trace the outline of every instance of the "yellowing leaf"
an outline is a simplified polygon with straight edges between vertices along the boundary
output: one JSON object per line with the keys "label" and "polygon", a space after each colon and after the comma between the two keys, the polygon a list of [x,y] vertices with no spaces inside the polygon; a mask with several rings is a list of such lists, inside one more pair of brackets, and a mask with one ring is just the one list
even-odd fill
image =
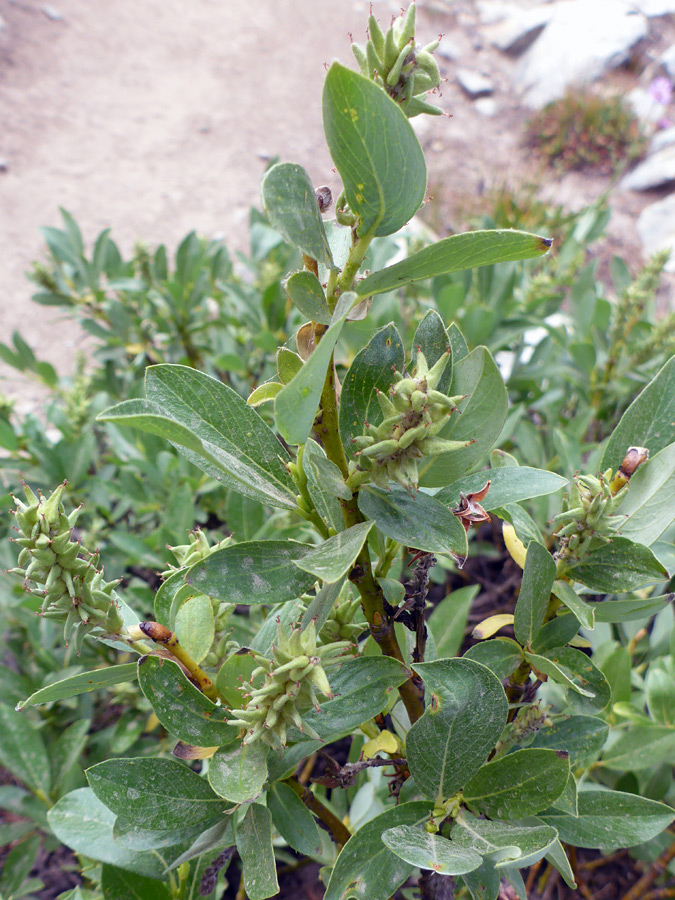
{"label": "yellowing leaf", "polygon": [[486,639],[490,637],[502,628],[508,625],[512,625],[514,620],[513,614],[499,614],[490,617],[477,625],[473,630],[472,637],[479,639]]}
{"label": "yellowing leaf", "polygon": [[385,752],[391,754],[397,753],[400,748],[399,742],[395,735],[385,729],[375,738],[368,741],[363,745],[362,752],[363,759],[373,759],[378,752]]}
{"label": "yellowing leaf", "polygon": [[525,561],[527,553],[525,545],[520,540],[517,536],[515,530],[511,524],[503,522],[503,537],[506,548],[513,559],[521,569],[524,569]]}

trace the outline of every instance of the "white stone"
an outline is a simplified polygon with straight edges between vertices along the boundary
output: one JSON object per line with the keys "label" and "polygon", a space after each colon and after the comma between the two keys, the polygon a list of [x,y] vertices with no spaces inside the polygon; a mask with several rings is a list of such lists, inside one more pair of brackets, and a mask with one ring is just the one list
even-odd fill
{"label": "white stone", "polygon": [[524,52],[534,41],[538,37],[550,20],[553,14],[553,7],[540,6],[535,8],[525,9],[516,9],[510,17],[484,30],[492,44],[503,52],[516,56]]}
{"label": "white stone", "polygon": [[647,35],[647,21],[644,16],[635,12],[625,0],[562,0],[552,5],[552,17],[543,32],[521,58],[514,74],[514,84],[521,91],[525,105],[536,109],[563,96],[568,88],[598,79],[607,71],[626,61],[633,46]]}
{"label": "white stone", "polygon": [[637,223],[637,229],[646,255],[650,255],[659,250],[672,247],[673,252],[665,268],[667,272],[675,272],[675,192],[665,198],[646,207],[639,216]]}
{"label": "white stone", "polygon": [[655,17],[675,13],[675,0],[632,0],[632,5],[640,12],[646,16],[651,17]]}
{"label": "white stone", "polygon": [[468,95],[475,98],[487,95],[493,93],[494,87],[493,83],[490,79],[478,72],[472,70],[461,68],[456,69],[456,77],[459,84]]}
{"label": "white stone", "polygon": [[491,25],[506,20],[519,11],[520,7],[514,7],[513,3],[504,2],[501,0],[479,0],[476,4],[476,10],[478,14],[479,20],[482,25]]}
{"label": "white stone", "polygon": [[675,81],[675,44],[670,47],[658,58],[657,63],[668,75],[671,79]]}
{"label": "white stone", "polygon": [[622,180],[621,185],[624,189],[643,191],[659,187],[675,180],[675,145],[671,144],[650,155]]}
{"label": "white stone", "polygon": [[635,115],[643,122],[655,124],[663,118],[665,113],[665,107],[659,103],[644,89],[640,87],[636,87],[627,94],[625,99],[631,107]]}
{"label": "white stone", "polygon": [[668,146],[675,144],[675,127],[671,127],[655,133],[650,144],[649,151],[650,154],[654,153]]}
{"label": "white stone", "polygon": [[488,117],[494,117],[498,111],[498,106],[496,101],[491,97],[484,97],[477,99],[474,103],[474,108],[482,115]]}

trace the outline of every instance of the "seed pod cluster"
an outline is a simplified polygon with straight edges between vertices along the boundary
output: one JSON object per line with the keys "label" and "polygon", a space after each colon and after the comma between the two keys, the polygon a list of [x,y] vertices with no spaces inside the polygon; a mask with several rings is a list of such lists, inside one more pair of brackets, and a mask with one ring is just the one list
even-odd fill
{"label": "seed pod cluster", "polygon": [[473,441],[451,441],[438,437],[449,417],[457,408],[457,403],[464,398],[460,395],[451,397],[436,389],[450,357],[449,348],[430,369],[423,353],[419,350],[413,376],[406,377],[397,372],[389,396],[378,390],[376,397],[385,419],[378,426],[370,427],[366,422],[366,434],[353,439],[358,451],[358,467],[369,475],[369,480],[386,489],[390,481],[395,481],[410,490],[416,490],[418,483],[418,460],[426,456],[432,456],[460,449],[470,445]]}
{"label": "seed pod cluster", "polygon": [[22,549],[19,555],[17,567],[9,571],[23,577],[26,590],[42,599],[40,615],[64,623],[64,641],[72,639],[78,651],[86,634],[95,629],[101,629],[108,633],[117,633],[124,625],[114,591],[117,581],[104,582],[103,570],[98,568],[99,556],[84,549],[71,535],[80,509],[67,515],[61,502],[65,487],[65,483],[55,489],[48,498],[36,495],[28,486],[24,486],[26,503],[16,498],[15,518],[22,537],[14,539]]}
{"label": "seed pod cluster", "polygon": [[[188,543],[169,547],[179,565],[173,566],[161,574],[165,577],[181,569],[186,569],[207,557],[230,543],[231,538],[227,538],[211,545],[205,532],[199,529],[188,534]],[[202,662],[205,667],[217,667],[227,654],[229,647],[231,630],[227,629],[227,623],[236,605],[213,597],[209,597],[213,612],[214,620],[214,640],[207,654]],[[198,596],[193,593],[192,597]]]}
{"label": "seed pod cluster", "polygon": [[[249,699],[245,708],[231,710],[236,718],[230,722],[247,730],[243,744],[263,741],[275,749],[286,745],[288,730],[292,725],[309,737],[319,740],[319,735],[302,718],[302,713],[313,707],[320,711],[318,695],[330,698],[332,694],[325,667],[340,662],[338,658],[351,645],[348,640],[319,645],[313,620],[304,631],[294,627],[288,637],[278,623],[276,643],[273,647],[273,659],[254,653],[258,667],[252,672],[250,681],[242,687]],[[258,687],[253,686],[260,676],[264,676],[263,684]]]}
{"label": "seed pod cluster", "polygon": [[614,511],[622,501],[628,486],[627,484],[613,495],[611,488],[612,474],[611,469],[597,476],[585,475],[574,476],[570,491],[563,501],[563,511],[553,518],[552,522],[563,524],[557,534],[560,541],[560,548],[556,554],[558,558],[574,560],[581,558],[589,549],[591,542],[609,543],[612,536],[625,520],[625,516],[614,515]]}
{"label": "seed pod cluster", "polygon": [[361,601],[359,597],[351,600],[339,598],[332,608],[327,619],[319,633],[319,644],[324,645],[336,642],[354,642],[367,629],[367,625],[364,621],[358,622],[354,621],[361,607]]}
{"label": "seed pod cluster", "polygon": [[439,87],[442,78],[433,53],[439,45],[438,39],[421,49],[415,42],[416,3],[412,2],[406,13],[395,19],[387,32],[383,32],[376,18],[371,14],[368,21],[368,38],[365,48],[352,42],[352,50],[363,75],[380,84],[410,118],[423,113],[440,115],[443,111],[426,101],[427,93]]}

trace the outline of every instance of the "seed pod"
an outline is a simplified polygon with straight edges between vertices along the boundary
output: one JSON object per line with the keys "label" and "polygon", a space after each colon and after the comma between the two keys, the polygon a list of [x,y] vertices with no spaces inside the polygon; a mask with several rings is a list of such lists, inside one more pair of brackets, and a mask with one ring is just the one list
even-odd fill
{"label": "seed pod", "polygon": [[351,45],[352,51],[359,65],[362,75],[366,77],[369,75],[368,59],[366,53],[361,46],[354,42]]}

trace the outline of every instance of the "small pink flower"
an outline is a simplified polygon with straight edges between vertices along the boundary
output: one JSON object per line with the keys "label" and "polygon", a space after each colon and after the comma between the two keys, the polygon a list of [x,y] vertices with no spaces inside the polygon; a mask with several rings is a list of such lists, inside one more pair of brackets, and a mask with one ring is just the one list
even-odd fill
{"label": "small pink flower", "polygon": [[651,83],[648,89],[648,93],[653,100],[658,103],[665,106],[669,105],[672,99],[673,93],[672,84],[668,78],[662,76],[654,79]]}

